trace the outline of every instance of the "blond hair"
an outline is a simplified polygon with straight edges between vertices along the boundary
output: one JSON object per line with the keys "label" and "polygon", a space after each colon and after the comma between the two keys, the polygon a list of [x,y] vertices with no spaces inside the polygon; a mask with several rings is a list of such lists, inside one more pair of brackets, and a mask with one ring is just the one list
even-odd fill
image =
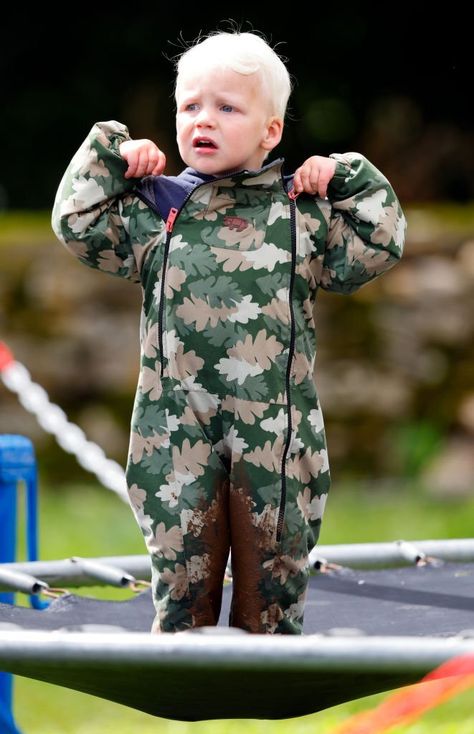
{"label": "blond hair", "polygon": [[246,75],[258,73],[262,86],[262,90],[270,104],[270,114],[275,115],[284,120],[288,102],[292,89],[292,85],[289,73],[284,63],[278,55],[261,36],[247,32],[242,33],[238,32],[232,33],[215,31],[183,52],[176,64],[175,100],[178,98],[180,86],[180,76],[185,76],[188,71],[204,70],[215,67],[227,67],[238,73]]}

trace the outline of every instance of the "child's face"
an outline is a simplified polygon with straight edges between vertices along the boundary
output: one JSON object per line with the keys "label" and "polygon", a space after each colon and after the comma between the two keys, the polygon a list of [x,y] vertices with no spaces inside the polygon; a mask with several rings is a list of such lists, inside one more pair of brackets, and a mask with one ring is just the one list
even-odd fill
{"label": "child's face", "polygon": [[[280,118],[270,114],[270,105],[263,95],[259,78],[256,74],[243,75],[229,69],[214,68],[205,72],[187,73],[180,76],[177,99],[177,141],[181,157],[186,164],[201,172],[213,175],[221,175],[243,169],[255,170],[260,168],[267,152],[277,145],[281,138],[283,124]],[[213,145],[201,146],[197,144],[200,137],[212,141]]]}

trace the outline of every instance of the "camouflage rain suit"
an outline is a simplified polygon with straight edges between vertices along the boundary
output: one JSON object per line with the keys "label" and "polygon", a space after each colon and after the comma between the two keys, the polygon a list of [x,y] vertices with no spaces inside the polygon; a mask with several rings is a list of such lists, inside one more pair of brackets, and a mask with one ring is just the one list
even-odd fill
{"label": "camouflage rain suit", "polygon": [[254,633],[301,634],[309,573],[308,554],[317,542],[330,480],[323,421],[313,377],[315,359],[314,302],[318,288],[349,294],[395,264],[402,254],[406,221],[390,183],[368,160],[358,153],[333,154],[338,164],[325,199],[302,193],[296,200],[284,184],[282,157],[255,171],[244,170],[194,187],[179,210],[172,209],[166,223],[156,210],[150,176],[140,180],[123,178],[128,164],[119,156],[118,145],[129,137],[127,127],[115,121],[96,123],[71,162],[58,189],[52,218],[54,233],[81,262],[142,285],[143,303],[141,318],[141,368],[133,410],[127,472],[129,499],[151,556],[155,617],[152,632],[169,632],[218,623],[226,563],[231,548],[233,593],[229,624]]}

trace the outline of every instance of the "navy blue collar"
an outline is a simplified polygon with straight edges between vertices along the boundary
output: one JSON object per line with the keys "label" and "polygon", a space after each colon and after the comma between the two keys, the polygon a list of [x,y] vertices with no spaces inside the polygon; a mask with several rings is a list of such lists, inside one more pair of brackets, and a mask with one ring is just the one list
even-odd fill
{"label": "navy blue collar", "polygon": [[[224,177],[203,173],[188,166],[177,176],[145,176],[136,187],[137,193],[160,214],[165,222],[168,217],[170,209],[175,208],[179,210],[184,201],[196,186]],[[250,172],[256,174],[263,171],[279,162],[283,162],[283,159],[277,159],[258,170]],[[294,176],[283,176],[285,183]],[[234,173],[242,172],[243,170]]]}

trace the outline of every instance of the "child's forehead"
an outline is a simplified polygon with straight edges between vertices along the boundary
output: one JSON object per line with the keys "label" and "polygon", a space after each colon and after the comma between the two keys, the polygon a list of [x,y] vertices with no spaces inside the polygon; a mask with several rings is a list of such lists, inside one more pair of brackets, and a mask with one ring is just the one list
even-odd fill
{"label": "child's forehead", "polygon": [[204,92],[224,93],[224,92],[243,95],[255,90],[259,80],[257,72],[246,75],[237,72],[229,68],[211,67],[205,69],[189,70],[181,72],[177,80],[177,96],[181,96],[185,94],[194,94]]}

